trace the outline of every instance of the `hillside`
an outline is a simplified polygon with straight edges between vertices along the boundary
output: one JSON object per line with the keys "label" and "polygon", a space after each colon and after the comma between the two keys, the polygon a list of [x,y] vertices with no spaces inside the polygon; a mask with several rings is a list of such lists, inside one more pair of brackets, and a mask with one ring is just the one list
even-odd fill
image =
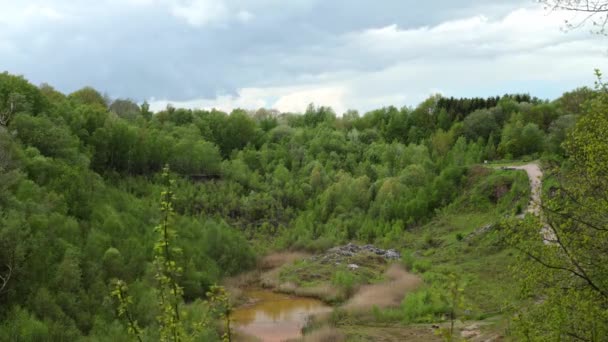
{"label": "hillside", "polygon": [[[230,310],[213,306],[223,302],[223,292],[212,286],[257,268],[264,256],[275,252],[296,251],[308,257],[280,265],[274,289],[323,299],[337,308],[322,322],[345,336],[379,341],[379,334],[420,328],[425,333],[446,328],[451,321],[481,322],[483,335],[510,337],[530,334],[530,330],[509,327],[521,308],[534,301],[533,281],[520,286],[516,269],[543,274],[520,259],[524,251],[543,251],[537,220],[530,214],[521,221],[514,216],[525,212],[531,195],[525,172],[493,169],[494,161],[541,160],[550,180],[546,186],[547,206],[558,212],[570,202],[558,189],[578,189],[572,195],[587,206],[595,227],[605,227],[601,197],[591,190],[605,188],[605,91],[579,88],[551,102],[524,95],[458,99],[433,96],[414,108],[387,107],[361,114],[336,115],[331,108],[310,106],[305,113],[278,113],[270,110],[221,112],[217,110],[190,110],[171,107],[153,114],[147,105],[124,99],[109,100],[90,87],[65,95],[46,85],[36,87],[23,78],[3,72],[0,81],[0,341],[130,341],[135,331],[124,318],[137,322],[140,339],[154,341],[163,336],[163,312],[156,303],[162,284],[175,287],[171,294],[188,315],[174,321],[189,327],[179,332],[206,341],[219,340],[226,329],[215,326]],[[406,287],[384,306],[369,305],[354,313],[347,302],[367,287],[398,280],[404,271],[416,280],[416,286]],[[349,242],[397,251],[401,258],[387,262],[370,256],[321,264],[319,255]],[[600,269],[577,265],[576,272],[602,289],[605,277]],[[602,232],[576,246],[578,251],[601,251]],[[584,312],[597,299],[593,292],[584,297],[572,312]],[[128,287],[128,300],[116,295],[116,278]],[[548,222],[558,227],[572,227],[565,223],[547,213]],[[560,253],[546,250],[551,261],[565,260]],[[569,303],[555,303],[556,317]],[[593,186],[574,176],[584,171]],[[606,336],[604,329],[592,328],[594,336]],[[601,322],[605,308],[593,307]],[[158,251],[171,243],[173,254]],[[321,292],[309,289],[332,288],[335,292]],[[555,293],[545,293],[542,298],[556,298]],[[576,242],[576,233],[563,237]],[[558,273],[553,280],[566,282]],[[354,274],[347,266],[357,264]],[[162,176],[166,164],[171,172]],[[530,308],[531,316],[542,315]]]}

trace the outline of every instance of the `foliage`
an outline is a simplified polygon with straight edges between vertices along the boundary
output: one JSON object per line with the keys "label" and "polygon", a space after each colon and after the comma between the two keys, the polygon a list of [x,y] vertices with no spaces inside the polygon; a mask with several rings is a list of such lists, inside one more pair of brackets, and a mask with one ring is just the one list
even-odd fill
{"label": "foliage", "polygon": [[161,202],[160,206],[161,218],[160,224],[153,229],[158,235],[158,240],[154,246],[154,265],[156,269],[155,278],[157,282],[158,298],[160,309],[160,314],[158,318],[160,329],[160,337],[161,341],[178,341],[182,339],[184,334],[184,328],[180,316],[180,304],[182,300],[183,292],[183,288],[179,285],[178,280],[183,271],[182,267],[178,265],[176,261],[182,253],[182,249],[173,245],[176,239],[177,231],[172,227],[173,213],[173,204],[174,196],[173,192],[174,180],[169,178],[169,169],[167,165],[163,170],[162,178],[165,184],[165,188],[161,194]]}
{"label": "foliage", "polygon": [[332,283],[346,293],[346,296],[349,297],[352,295],[355,289],[356,279],[355,275],[351,271],[345,270],[339,270],[334,273],[332,279]]}
{"label": "foliage", "polygon": [[221,337],[223,342],[228,342],[232,341],[232,335],[230,323],[231,319],[230,315],[231,315],[233,309],[230,300],[229,296],[224,287],[215,285],[210,287],[210,289],[207,293],[207,296],[210,302],[212,308],[212,312],[219,316],[222,321],[224,325],[223,327],[224,331]]}
{"label": "foliage", "polygon": [[[194,325],[212,316],[203,305],[194,304],[224,277],[244,271],[255,265],[255,251],[279,248],[321,251],[351,240],[424,250],[429,256],[412,258],[411,267],[420,273],[434,272],[436,261],[461,260],[460,255],[480,257],[467,240],[473,224],[486,224],[486,214],[494,217],[526,205],[521,189],[527,188],[525,178],[497,173],[477,175],[473,165],[491,159],[555,155],[555,161],[588,154],[587,159],[571,159],[584,166],[597,188],[605,178],[592,161],[606,156],[599,137],[604,136],[600,90],[578,89],[549,104],[527,95],[455,99],[433,95],[415,108],[386,107],[360,114],[353,112],[338,118],[331,108],[310,106],[305,113],[255,112],[181,109],[170,107],[153,114],[148,106],[124,99],[111,100],[89,87],[66,96],[47,85],[36,87],[23,78],[5,73],[0,75],[0,280],[0,339],[12,339],[23,328],[36,334],[37,340],[123,340],[127,329],[118,323],[108,294],[117,289],[112,279],[121,278],[128,287],[121,295],[144,340],[179,335],[185,338],[195,333]],[[168,162],[176,173],[168,194],[162,172]],[[428,242],[419,230],[430,225],[446,228],[446,237],[430,230]],[[482,249],[497,260],[504,256],[490,241]],[[214,328],[200,326],[199,332],[208,340],[216,338]],[[356,278],[354,284],[373,281],[376,271]],[[336,274],[336,282],[350,288],[351,278]],[[459,232],[463,237],[457,248],[441,248],[456,240]],[[157,209],[158,195],[162,190],[165,204],[161,213]],[[162,291],[162,310],[152,304]],[[323,279],[330,283],[334,272],[326,272]],[[149,228],[157,222],[163,222],[155,232]],[[188,313],[195,306],[200,317]],[[185,328],[175,326],[178,316]],[[490,285],[500,287],[504,284],[494,280]],[[497,295],[486,300],[494,305]],[[478,271],[481,265],[468,265]]]}
{"label": "foliage", "polygon": [[128,294],[128,287],[123,281],[117,280],[115,282],[115,287],[111,294],[111,295],[117,299],[118,305],[117,309],[118,317],[125,317],[127,321],[128,329],[127,329],[129,334],[134,336],[141,342],[142,340],[140,333],[140,329],[136,320],[134,319],[132,314],[129,310],[129,306],[132,305],[132,298]]}
{"label": "foliage", "polygon": [[[606,138],[608,131],[608,97],[603,90],[589,104],[586,111],[569,134],[563,146],[568,157],[561,168],[551,171],[559,181],[558,185],[549,189],[546,195],[541,219],[528,219],[518,230],[514,237],[517,248],[522,250],[521,265],[517,270],[522,283],[523,295],[530,299],[531,304],[524,307],[516,317],[516,332],[520,337],[535,340],[573,339],[595,341],[605,340],[608,336],[608,273],[605,247],[608,242],[608,221],[605,214],[608,209],[608,203],[605,195],[608,188],[606,169],[608,171],[608,142]],[[547,233],[538,234],[541,229]]]}

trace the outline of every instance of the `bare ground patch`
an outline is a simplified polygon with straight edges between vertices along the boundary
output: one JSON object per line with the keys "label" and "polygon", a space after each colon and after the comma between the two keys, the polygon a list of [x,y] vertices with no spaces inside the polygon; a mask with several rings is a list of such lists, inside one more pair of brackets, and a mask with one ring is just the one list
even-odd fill
{"label": "bare ground patch", "polygon": [[263,270],[268,270],[277,268],[285,264],[289,263],[293,263],[294,261],[308,257],[311,255],[306,253],[300,252],[277,252],[265,256],[259,260],[258,265],[258,269]]}
{"label": "bare ground patch", "polygon": [[377,284],[363,285],[344,306],[345,309],[366,309],[374,306],[383,307],[398,306],[406,293],[414,290],[422,283],[422,279],[417,275],[407,272],[404,268],[397,264],[392,264],[387,270],[385,275],[390,281]]}

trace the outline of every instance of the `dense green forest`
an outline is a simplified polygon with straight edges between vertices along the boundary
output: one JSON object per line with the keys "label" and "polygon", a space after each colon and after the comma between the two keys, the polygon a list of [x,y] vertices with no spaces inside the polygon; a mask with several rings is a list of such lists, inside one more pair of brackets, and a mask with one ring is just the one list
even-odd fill
{"label": "dense green forest", "polygon": [[[503,197],[495,191],[497,183],[511,185],[514,177],[497,174],[472,183],[484,161],[541,159],[547,170],[555,170],[546,190],[556,195],[551,208],[564,215],[550,219],[569,231],[564,238],[573,256],[562,264],[562,252],[546,252],[554,286],[547,286],[543,304],[518,315],[537,323],[549,311],[560,324],[543,326],[543,334],[535,324],[512,330],[534,340],[564,335],[562,328],[582,320],[590,324],[576,332],[584,340],[601,340],[606,337],[606,263],[595,266],[596,257],[605,258],[607,142],[606,108],[608,101],[604,89],[578,88],[551,102],[523,94],[486,98],[447,98],[435,94],[414,108],[385,107],[361,115],[353,110],[337,116],[330,108],[310,105],[305,113],[280,113],[270,110],[244,111],[192,110],[169,107],[153,114],[146,103],[140,105],[128,99],[109,99],[90,87],[65,95],[45,84],[36,87],[20,76],[0,73],[0,280],[0,341],[131,341],[112,296],[112,279],[122,279],[129,287],[132,313],[150,341],[158,338],[154,259],[155,227],[161,219],[160,202],[165,185],[161,170],[169,164],[173,183],[176,241],[181,251],[176,261],[183,269],[178,281],[191,314],[184,320],[196,320],[213,313],[202,309],[210,287],[223,279],[255,267],[257,258],[272,250],[289,250],[317,252],[351,241],[374,244],[388,248],[404,248],[406,238],[450,210],[495,208],[500,215],[522,213],[528,199]],[[531,297],[542,284],[543,265],[521,262],[527,292]],[[524,251],[544,249],[532,233],[507,239]],[[573,261],[582,284],[562,275],[556,267],[568,271]],[[206,325],[201,337],[205,342],[220,338],[218,330]],[[572,211],[581,212],[572,202],[588,208],[586,215],[568,215]],[[531,231],[542,224],[529,218],[525,221]],[[577,295],[565,296],[560,291],[572,285]],[[414,256],[404,254],[404,263],[412,267]],[[575,233],[595,226],[583,239]],[[473,189],[480,196],[461,197]],[[417,270],[423,273],[424,264],[419,262]],[[432,235],[425,243],[432,245]]]}

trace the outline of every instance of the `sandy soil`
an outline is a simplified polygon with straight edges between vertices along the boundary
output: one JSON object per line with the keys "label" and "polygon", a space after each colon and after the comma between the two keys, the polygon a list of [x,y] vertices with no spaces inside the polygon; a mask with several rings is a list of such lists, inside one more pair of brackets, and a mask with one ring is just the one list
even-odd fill
{"label": "sandy soil", "polygon": [[541,181],[543,174],[537,162],[519,166],[512,166],[508,168],[519,170],[524,170],[527,174],[530,182],[531,192],[531,200],[528,206],[527,212],[531,213],[537,216],[540,214],[541,202],[541,188],[542,184]]}
{"label": "sandy soil", "polygon": [[418,287],[422,282],[421,278],[408,272],[399,265],[393,264],[387,270],[385,276],[390,280],[382,283],[362,286],[348,302],[343,307],[347,309],[365,309],[374,306],[383,307],[398,306],[406,293],[412,291]]}
{"label": "sandy soil", "polygon": [[[541,197],[542,181],[543,173],[538,163],[535,162],[524,165],[516,166],[507,166],[508,168],[518,170],[524,170],[527,174],[530,182],[531,192],[531,199],[527,208],[527,212],[542,218],[542,214],[541,210],[542,206]],[[555,235],[551,227],[544,223],[541,232],[543,239],[546,243],[550,243],[556,240]]]}
{"label": "sandy soil", "polygon": [[262,270],[267,270],[277,268],[285,264],[289,263],[293,263],[294,261],[308,257],[311,255],[306,253],[300,252],[277,252],[265,256],[259,260],[258,264],[258,268]]}

